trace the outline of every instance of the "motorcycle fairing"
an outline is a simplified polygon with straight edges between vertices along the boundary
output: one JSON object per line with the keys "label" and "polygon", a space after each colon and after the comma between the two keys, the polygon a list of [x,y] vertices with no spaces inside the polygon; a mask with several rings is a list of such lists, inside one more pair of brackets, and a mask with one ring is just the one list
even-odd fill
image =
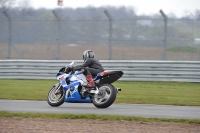
{"label": "motorcycle fairing", "polygon": [[66,93],[65,100],[63,101],[68,102],[75,102],[86,103],[90,103],[91,101],[89,97],[87,97],[84,99],[81,98],[78,92],[78,87],[77,87],[73,90],[75,91],[70,91],[70,88]]}
{"label": "motorcycle fairing", "polygon": [[[86,79],[83,77],[85,77],[82,72],[75,72],[74,76],[72,76],[68,74],[61,73],[56,76],[58,76],[57,78],[62,85],[63,87],[66,91],[65,102],[91,102],[90,98],[88,97],[87,97],[84,99],[82,99],[78,92],[78,87],[81,83],[86,81],[77,80],[77,78],[82,79]],[[95,81],[99,80],[98,84],[111,83],[119,79],[123,74],[123,72],[121,71],[115,71],[109,70],[111,71],[106,71],[98,73],[94,78],[94,82]],[[70,79],[70,84],[67,84],[66,80],[69,79]],[[72,91],[69,89],[72,87],[74,87],[74,90]],[[61,80],[63,79],[63,76],[65,80]]]}
{"label": "motorcycle fairing", "polygon": [[98,75],[94,78],[95,82],[97,80],[99,80],[99,83],[97,84],[101,84],[112,83],[119,79],[123,74],[123,72],[121,71],[115,71],[109,70],[107,71],[101,72],[97,74]]}
{"label": "motorcycle fairing", "polygon": [[[87,97],[84,99],[81,98],[78,92],[78,86],[83,82],[85,81],[77,80],[77,78],[82,79],[84,78],[84,76],[82,72],[75,72],[74,76],[69,75],[71,74],[62,73],[64,72],[59,72],[57,75],[57,79],[61,84],[65,90],[66,92],[65,98],[64,101],[67,102],[85,102],[83,103],[91,102],[90,98],[88,97]],[[69,84],[65,81],[70,80],[70,84]],[[74,90],[69,89],[71,88],[74,88]]]}

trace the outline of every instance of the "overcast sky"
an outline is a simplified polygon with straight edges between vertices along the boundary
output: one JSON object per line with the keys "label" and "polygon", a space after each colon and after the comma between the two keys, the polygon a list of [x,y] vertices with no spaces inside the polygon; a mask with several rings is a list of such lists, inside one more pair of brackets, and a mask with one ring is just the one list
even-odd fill
{"label": "overcast sky", "polygon": [[[179,17],[186,13],[186,12],[189,14],[194,14],[194,13],[196,9],[200,10],[200,0],[63,0],[63,4],[62,8],[67,7],[76,8],[81,7],[92,6],[96,7],[105,6],[118,6],[116,7],[122,6],[131,7],[135,8],[136,12],[136,14],[144,14],[148,15],[150,14],[154,14],[158,13],[161,8],[166,14],[168,14],[172,12],[178,16]],[[48,8],[56,8],[60,7],[57,4],[58,0],[29,0],[29,3],[31,7],[35,8],[39,8],[43,7]],[[21,0],[17,0],[19,1]]]}

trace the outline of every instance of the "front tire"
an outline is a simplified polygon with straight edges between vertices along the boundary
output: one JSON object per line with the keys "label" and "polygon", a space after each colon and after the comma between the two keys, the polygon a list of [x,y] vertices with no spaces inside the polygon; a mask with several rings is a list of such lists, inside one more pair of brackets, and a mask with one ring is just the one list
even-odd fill
{"label": "front tire", "polygon": [[116,90],[114,86],[110,84],[103,84],[99,86],[99,93],[94,95],[92,101],[95,107],[96,106],[98,108],[106,108],[113,104],[114,100],[115,102],[116,96]]}
{"label": "front tire", "polygon": [[[53,107],[57,107],[63,104],[64,102],[65,97],[66,93],[66,92],[62,86],[62,85],[58,83],[59,84],[55,84],[51,89],[48,94],[47,99],[48,104]],[[56,92],[57,88],[58,90],[56,94]]]}

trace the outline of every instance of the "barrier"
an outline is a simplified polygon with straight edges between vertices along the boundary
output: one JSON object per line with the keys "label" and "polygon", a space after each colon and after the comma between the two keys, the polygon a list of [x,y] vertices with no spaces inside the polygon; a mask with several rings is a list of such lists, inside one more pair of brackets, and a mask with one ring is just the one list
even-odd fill
{"label": "barrier", "polygon": [[[141,61],[135,60],[100,60],[101,64],[103,65],[106,70],[120,70],[124,72],[124,74],[120,80],[123,81],[166,81],[189,82],[200,82],[200,61],[151,61],[139,60]],[[59,69],[64,66],[68,65],[73,60],[0,60],[0,78],[3,79],[56,79],[56,75]],[[81,60],[75,60],[76,64],[80,64],[84,62]]]}

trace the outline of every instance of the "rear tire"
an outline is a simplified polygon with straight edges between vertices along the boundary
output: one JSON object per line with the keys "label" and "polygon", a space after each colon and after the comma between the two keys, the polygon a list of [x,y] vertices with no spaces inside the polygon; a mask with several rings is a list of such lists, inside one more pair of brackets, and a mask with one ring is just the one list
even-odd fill
{"label": "rear tire", "polygon": [[[53,107],[57,107],[63,104],[64,102],[65,97],[66,93],[66,92],[62,86],[62,84],[61,86],[58,82],[58,84],[55,84],[51,89],[48,94],[47,99],[48,104]],[[55,92],[58,88],[59,87],[60,87],[58,91],[60,92],[57,94],[55,94]]]}
{"label": "rear tire", "polygon": [[92,101],[95,107],[96,106],[98,108],[106,108],[113,104],[114,100],[115,102],[116,96],[116,90],[114,86],[110,84],[103,84],[99,86],[99,93],[94,95],[92,99]]}

